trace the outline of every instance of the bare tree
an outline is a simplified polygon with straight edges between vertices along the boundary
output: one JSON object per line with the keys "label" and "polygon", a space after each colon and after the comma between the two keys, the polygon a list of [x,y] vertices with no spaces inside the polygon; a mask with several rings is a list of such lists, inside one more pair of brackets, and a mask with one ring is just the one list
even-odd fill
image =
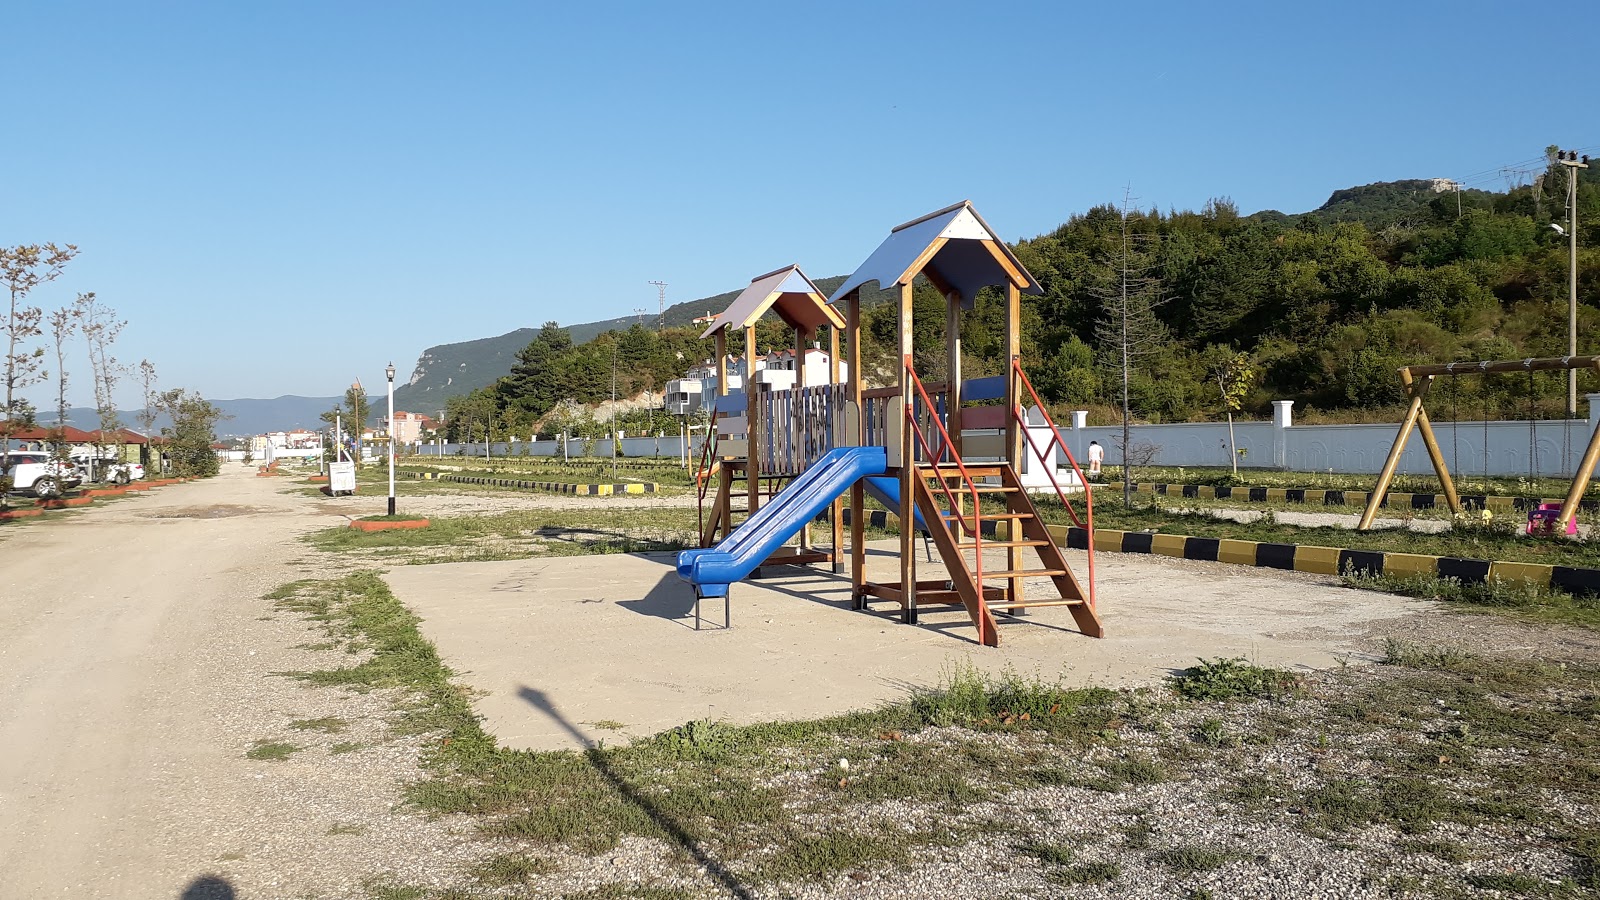
{"label": "bare tree", "polygon": [[145,445],[141,452],[141,463],[150,471],[154,460],[150,441],[155,436],[154,427],[158,411],[157,372],[155,366],[148,359],[144,359],[136,366],[142,392],[142,408],[139,415],[141,430],[146,440]]}
{"label": "bare tree", "polygon": [[57,389],[56,404],[56,424],[51,430],[51,439],[57,456],[65,458],[67,448],[66,431],[68,415],[67,389],[69,381],[66,365],[66,351],[69,341],[79,328],[82,313],[76,305],[60,308],[49,314],[48,321],[56,362],[55,380]]}
{"label": "bare tree", "polygon": [[1134,458],[1127,450],[1133,446],[1131,435],[1130,378],[1138,364],[1168,340],[1167,330],[1154,311],[1164,302],[1161,283],[1155,274],[1149,246],[1149,236],[1131,233],[1129,215],[1134,199],[1126,189],[1119,211],[1119,230],[1105,258],[1110,277],[1096,292],[1099,296],[1101,308],[1094,335],[1102,348],[1110,351],[1120,375],[1121,395],[1124,503],[1131,508]]}
{"label": "bare tree", "polygon": [[[0,325],[6,345],[4,360],[4,406],[0,410],[0,451],[9,449],[12,436],[19,427],[33,419],[32,407],[20,396],[20,391],[46,377],[42,368],[44,348],[27,349],[25,343],[41,335],[42,309],[25,304],[28,295],[40,285],[54,280],[77,253],[77,246],[69,244],[60,246],[51,243],[42,245],[21,245],[9,248],[0,247],[0,277],[9,293],[8,317]],[[0,453],[0,506],[4,505],[4,497],[11,487],[9,456]]]}
{"label": "bare tree", "polygon": [[123,441],[119,431],[121,426],[115,405],[114,390],[125,368],[109,352],[125,326],[127,321],[117,319],[115,310],[100,303],[93,292],[79,295],[75,305],[82,310],[81,330],[88,346],[99,427],[94,465],[97,469],[102,466],[108,443],[106,439],[109,433],[116,435],[117,459],[121,461]]}

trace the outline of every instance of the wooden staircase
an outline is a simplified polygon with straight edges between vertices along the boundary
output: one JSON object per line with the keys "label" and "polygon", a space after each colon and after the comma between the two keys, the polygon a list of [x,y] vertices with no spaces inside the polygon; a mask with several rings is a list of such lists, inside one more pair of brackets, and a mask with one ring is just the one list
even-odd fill
{"label": "wooden staircase", "polygon": [[[1091,637],[1103,637],[1102,625],[1081,584],[1068,566],[1060,547],[1052,540],[1029,494],[1023,489],[1013,467],[1005,464],[970,464],[963,466],[966,476],[950,463],[939,465],[919,464],[914,484],[916,506],[926,523],[944,522],[946,528],[931,527],[932,538],[951,576],[949,592],[916,591],[917,601],[962,603],[978,630],[980,642],[991,647],[999,644],[994,613],[1016,616],[1028,608],[1069,607],[1080,631]],[[1028,598],[1024,595],[1025,579],[1049,578],[1053,596]],[[1004,548],[1007,560],[1003,568],[991,569],[978,555]],[[984,506],[978,510],[965,509],[962,500],[976,492]],[[1038,567],[1027,567],[1023,561],[1029,550],[1037,557]],[[985,523],[994,523],[994,538],[983,535]],[[908,606],[908,621],[915,621],[915,602]],[[952,509],[950,499],[955,497],[957,508]]]}

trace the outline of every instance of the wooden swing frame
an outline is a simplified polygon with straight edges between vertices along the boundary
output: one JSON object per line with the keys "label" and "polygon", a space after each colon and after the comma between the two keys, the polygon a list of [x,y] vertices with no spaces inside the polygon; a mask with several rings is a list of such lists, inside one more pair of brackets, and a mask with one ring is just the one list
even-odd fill
{"label": "wooden swing frame", "polygon": [[[1356,530],[1369,530],[1390,486],[1411,432],[1419,431],[1452,513],[1463,513],[1463,507],[1425,408],[1425,399],[1435,379],[1440,375],[1490,374],[1591,369],[1600,372],[1600,355],[1496,361],[1458,362],[1403,367],[1397,371],[1409,398],[1408,410],[1360,519]],[[1600,429],[1594,429],[1559,513],[1556,529],[1563,532],[1578,509],[1580,500],[1600,458]]]}

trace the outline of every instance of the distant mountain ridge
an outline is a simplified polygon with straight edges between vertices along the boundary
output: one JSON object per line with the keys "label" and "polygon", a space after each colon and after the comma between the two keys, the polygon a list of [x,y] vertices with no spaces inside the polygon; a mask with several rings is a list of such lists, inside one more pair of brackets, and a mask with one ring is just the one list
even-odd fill
{"label": "distant mountain ridge", "polygon": [[[248,398],[212,401],[228,417],[217,423],[216,434],[222,438],[300,429],[319,430],[324,426],[320,418],[321,413],[342,402],[342,397],[309,397],[286,395],[269,399]],[[97,430],[101,424],[95,408],[73,407],[68,410],[67,425],[87,430]],[[141,429],[141,409],[118,410],[120,425],[137,431]],[[54,411],[40,411],[36,419],[45,426],[54,424],[56,417]],[[157,416],[155,424],[156,432],[171,422],[164,416]],[[373,405],[374,417],[384,414]]]}

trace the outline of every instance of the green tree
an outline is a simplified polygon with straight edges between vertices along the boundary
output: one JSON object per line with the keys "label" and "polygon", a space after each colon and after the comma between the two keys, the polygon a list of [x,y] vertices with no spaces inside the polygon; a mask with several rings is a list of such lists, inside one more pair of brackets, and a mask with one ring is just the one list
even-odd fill
{"label": "green tree", "polygon": [[1224,352],[1213,362],[1212,371],[1216,379],[1221,399],[1221,404],[1226,415],[1229,432],[1230,458],[1233,474],[1238,475],[1238,450],[1235,440],[1233,424],[1234,414],[1240,411],[1249,392],[1255,373],[1251,358],[1245,353]]}
{"label": "green tree", "polygon": [[169,418],[171,425],[163,428],[162,433],[166,440],[165,451],[169,456],[174,474],[187,477],[215,475],[219,471],[220,462],[212,446],[216,441],[215,426],[225,417],[221,410],[197,393],[179,388],[162,392],[157,396],[156,407]]}

